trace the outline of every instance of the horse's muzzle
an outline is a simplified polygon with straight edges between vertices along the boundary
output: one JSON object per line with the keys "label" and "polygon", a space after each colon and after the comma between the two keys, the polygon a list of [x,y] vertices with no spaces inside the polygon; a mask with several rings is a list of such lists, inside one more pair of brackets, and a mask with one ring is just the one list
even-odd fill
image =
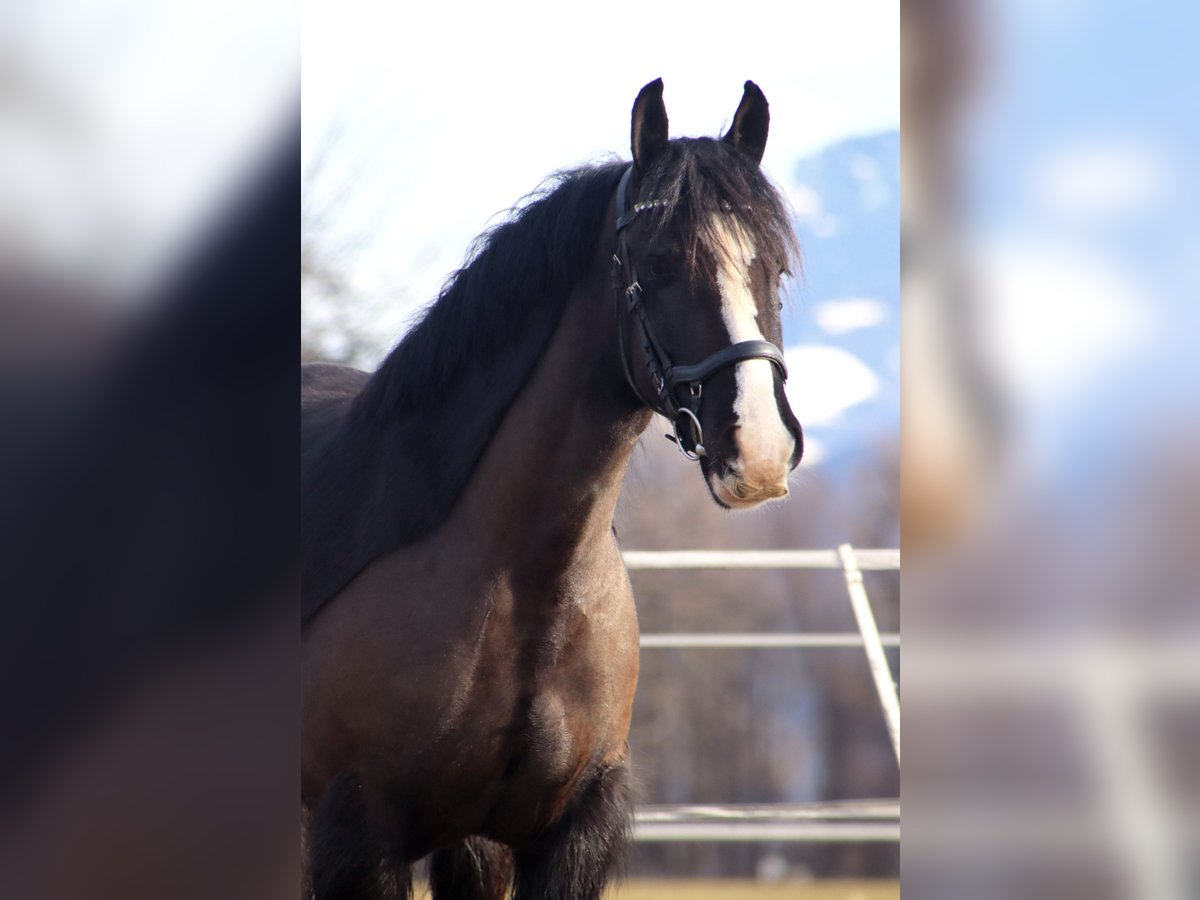
{"label": "horse's muzzle", "polygon": [[785,469],[781,478],[768,481],[753,481],[744,479],[736,473],[730,472],[720,476],[713,472],[709,474],[710,483],[714,496],[722,503],[733,509],[748,509],[771,500],[780,499],[788,495],[787,473]]}

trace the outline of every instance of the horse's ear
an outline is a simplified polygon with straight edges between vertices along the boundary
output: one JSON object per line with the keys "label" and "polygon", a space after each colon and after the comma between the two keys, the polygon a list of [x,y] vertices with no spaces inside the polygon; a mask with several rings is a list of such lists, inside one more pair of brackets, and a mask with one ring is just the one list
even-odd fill
{"label": "horse's ear", "polygon": [[665,106],[662,98],[664,85],[662,79],[658,78],[643,87],[636,98],[632,111],[631,146],[634,163],[639,173],[644,173],[658,155],[666,146],[668,139],[668,121]]}
{"label": "horse's ear", "polygon": [[769,105],[763,93],[755,83],[749,80],[745,82],[743,96],[734,116],[733,122],[723,140],[738,149],[757,164],[761,162],[767,139],[769,127]]}

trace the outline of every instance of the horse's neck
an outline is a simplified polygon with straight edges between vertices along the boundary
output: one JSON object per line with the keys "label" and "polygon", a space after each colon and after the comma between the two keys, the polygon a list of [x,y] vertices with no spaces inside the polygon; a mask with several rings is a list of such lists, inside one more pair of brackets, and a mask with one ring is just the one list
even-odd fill
{"label": "horse's neck", "polygon": [[613,514],[632,451],[652,414],[632,405],[621,373],[606,272],[598,259],[595,274],[570,297],[561,321],[526,387],[521,391],[489,446],[466,494],[466,521],[481,523],[496,559],[519,570],[528,564],[542,577],[587,562],[589,546],[610,548]]}

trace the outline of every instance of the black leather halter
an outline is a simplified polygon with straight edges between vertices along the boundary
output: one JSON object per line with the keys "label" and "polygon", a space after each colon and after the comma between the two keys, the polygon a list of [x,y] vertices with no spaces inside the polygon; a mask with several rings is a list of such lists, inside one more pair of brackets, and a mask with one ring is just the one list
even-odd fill
{"label": "black leather halter", "polygon": [[[619,248],[613,258],[612,277],[622,365],[629,385],[637,397],[651,409],[672,421],[675,433],[672,438],[689,460],[697,460],[706,455],[699,416],[703,383],[720,370],[750,359],[765,359],[772,363],[786,382],[787,370],[782,351],[773,343],[763,340],[743,341],[724,347],[694,365],[675,365],[654,332],[647,315],[644,297],[632,260],[629,255],[625,230],[641,212],[663,205],[661,200],[642,201],[627,209],[626,195],[633,171],[632,164],[623,174],[616,193],[616,228]],[[646,368],[657,393],[653,398],[646,397],[635,379],[626,339],[623,315],[631,315],[640,333]]]}

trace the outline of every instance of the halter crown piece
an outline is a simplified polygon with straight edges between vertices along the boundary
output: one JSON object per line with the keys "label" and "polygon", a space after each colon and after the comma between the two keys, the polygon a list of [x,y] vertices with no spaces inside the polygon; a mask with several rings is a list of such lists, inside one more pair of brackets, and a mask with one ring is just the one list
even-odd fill
{"label": "halter crown piece", "polygon": [[[641,201],[627,210],[627,190],[634,168],[631,164],[623,174],[616,193],[616,230],[618,238],[618,251],[613,257],[612,280],[623,370],[629,385],[637,397],[651,409],[673,422],[674,434],[666,436],[675,442],[688,460],[697,460],[707,455],[699,415],[704,382],[718,371],[750,359],[765,359],[774,365],[786,382],[787,370],[782,351],[773,343],[763,340],[742,341],[722,348],[694,365],[675,365],[658,339],[648,319],[644,296],[628,248],[625,229],[644,211],[666,205],[666,201],[659,199]],[[640,335],[647,370],[657,393],[653,398],[646,397],[634,377],[624,329],[620,324],[623,315],[632,315]]]}

